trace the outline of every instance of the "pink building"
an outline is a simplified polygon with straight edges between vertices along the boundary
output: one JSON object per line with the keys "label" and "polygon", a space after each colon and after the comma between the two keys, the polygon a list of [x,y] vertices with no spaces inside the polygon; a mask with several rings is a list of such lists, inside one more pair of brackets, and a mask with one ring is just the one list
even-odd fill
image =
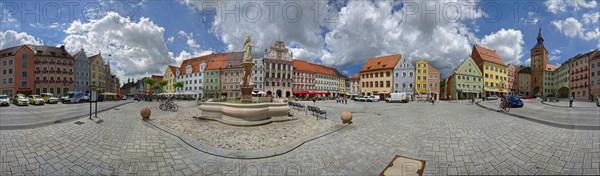
{"label": "pink building", "polygon": [[595,99],[596,97],[600,96],[600,51],[596,50],[594,50],[595,54],[591,57],[590,58],[590,87],[591,97]]}
{"label": "pink building", "polygon": [[571,59],[568,63],[570,66],[570,77],[569,75],[570,83],[569,89],[570,91],[570,95],[574,96],[578,100],[592,100],[590,81],[590,74],[591,72],[590,67],[590,63],[591,59],[598,55],[598,50],[597,50],[581,55],[579,55]]}

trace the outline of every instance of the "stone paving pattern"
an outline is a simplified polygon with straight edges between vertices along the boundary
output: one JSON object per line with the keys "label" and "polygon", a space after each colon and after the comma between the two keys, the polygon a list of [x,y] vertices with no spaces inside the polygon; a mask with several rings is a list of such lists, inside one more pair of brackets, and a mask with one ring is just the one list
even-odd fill
{"label": "stone paving pattern", "polygon": [[573,130],[552,127],[491,111],[463,102],[452,103],[440,102],[435,105],[423,103],[396,104],[357,102],[349,102],[348,106],[329,101],[316,104],[327,110],[329,119],[339,122],[339,114],[345,107],[353,112],[354,124],[337,132],[309,142],[284,155],[265,159],[245,160],[220,158],[197,151],[170,135],[142,123],[138,114],[142,106],[154,106],[153,115],[164,115],[171,112],[157,111],[157,104],[144,102],[130,104],[99,114],[103,122],[99,123],[86,119],[81,119],[82,125],[67,123],[27,130],[0,130],[0,175],[201,175],[378,175],[396,154],[427,161],[425,175],[468,174],[580,174],[600,175],[600,131]]}

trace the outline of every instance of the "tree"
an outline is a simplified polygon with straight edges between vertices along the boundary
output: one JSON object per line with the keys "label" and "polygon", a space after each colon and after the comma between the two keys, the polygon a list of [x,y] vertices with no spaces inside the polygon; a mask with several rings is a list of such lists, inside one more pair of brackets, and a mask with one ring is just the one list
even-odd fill
{"label": "tree", "polygon": [[161,93],[163,89],[162,88],[160,85],[156,85],[155,87],[154,85],[154,89],[158,92],[160,91]]}
{"label": "tree", "polygon": [[184,83],[182,82],[177,82],[173,84],[173,86],[176,90],[178,88],[183,88],[184,87]]}
{"label": "tree", "polygon": [[144,82],[149,85],[147,86],[151,89],[153,89],[154,85],[157,81],[156,80],[151,78],[152,77],[149,77],[145,79]]}
{"label": "tree", "polygon": [[440,83],[440,88],[443,88],[444,87],[446,83],[445,80],[441,80]]}
{"label": "tree", "polygon": [[158,86],[159,86],[161,91],[165,89],[164,88],[167,84],[168,86],[168,81],[166,80],[162,80],[158,82]]}

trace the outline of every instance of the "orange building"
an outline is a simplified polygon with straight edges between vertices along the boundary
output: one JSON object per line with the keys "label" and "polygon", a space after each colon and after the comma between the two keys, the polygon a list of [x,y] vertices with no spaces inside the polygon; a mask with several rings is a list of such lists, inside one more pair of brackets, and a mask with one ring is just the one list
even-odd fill
{"label": "orange building", "polygon": [[23,45],[0,50],[0,67],[2,84],[0,84],[1,94],[6,94],[10,96],[19,93],[27,95],[33,94],[52,93],[58,96],[64,95],[69,91],[74,89],[74,58],[65,50],[64,46],[58,47],[30,45]]}
{"label": "orange building", "polygon": [[428,73],[427,71],[428,77],[427,81],[428,83],[428,89],[429,97],[431,97],[435,99],[435,100],[439,100],[440,90],[440,71],[428,64]]}
{"label": "orange building", "polygon": [[392,92],[393,88],[392,86],[393,78],[392,74],[396,65],[401,58],[401,54],[394,54],[396,55],[383,56],[369,59],[367,62],[359,72],[360,76],[360,80],[361,86],[360,90],[362,95],[379,95],[380,100],[384,100],[388,94]]}

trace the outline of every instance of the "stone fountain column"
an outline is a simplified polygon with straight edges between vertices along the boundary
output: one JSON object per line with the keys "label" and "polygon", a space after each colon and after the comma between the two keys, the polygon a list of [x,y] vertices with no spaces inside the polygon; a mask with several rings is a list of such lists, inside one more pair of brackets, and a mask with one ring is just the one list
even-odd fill
{"label": "stone fountain column", "polygon": [[241,84],[241,95],[242,93],[241,101],[245,103],[251,103],[252,101],[252,95],[253,87],[251,77],[251,75],[254,64],[252,61],[251,53],[252,51],[252,46],[251,41],[249,36],[247,36],[244,46],[244,56],[242,66],[244,70],[244,75]]}
{"label": "stone fountain column", "polygon": [[250,63],[245,62],[241,64],[244,70],[243,84],[241,86],[241,95],[242,93],[241,101],[245,103],[248,102],[252,102],[252,97],[253,85],[251,85],[251,75],[254,64],[255,63],[250,62]]}

